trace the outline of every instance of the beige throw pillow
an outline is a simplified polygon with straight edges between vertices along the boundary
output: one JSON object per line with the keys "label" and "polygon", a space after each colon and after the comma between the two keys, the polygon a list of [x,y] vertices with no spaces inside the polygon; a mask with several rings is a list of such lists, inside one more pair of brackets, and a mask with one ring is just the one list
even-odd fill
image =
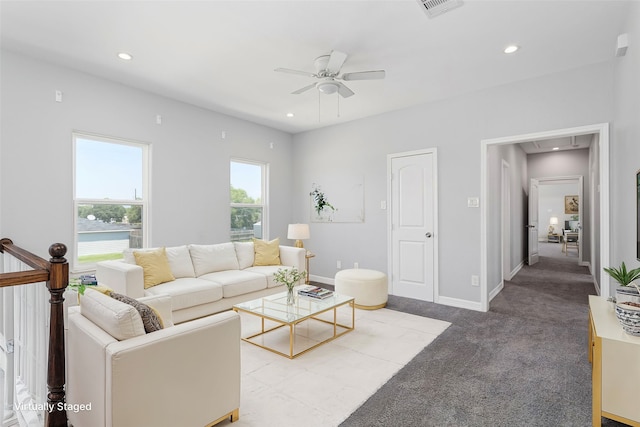
{"label": "beige throw pillow", "polygon": [[165,248],[164,247],[157,250],[145,252],[139,251],[134,252],[134,256],[137,264],[143,268],[144,282],[144,288],[147,289],[162,283],[175,280],[170,268],[167,257]]}
{"label": "beige throw pillow", "polygon": [[279,253],[279,237],[266,243],[266,241],[254,238],[253,240],[255,253],[254,266],[280,265],[281,263]]}
{"label": "beige throw pillow", "polygon": [[141,317],[137,310],[133,307],[99,292],[87,289],[81,300],[80,310],[83,316],[87,318],[114,338],[120,341],[142,335],[146,334]]}

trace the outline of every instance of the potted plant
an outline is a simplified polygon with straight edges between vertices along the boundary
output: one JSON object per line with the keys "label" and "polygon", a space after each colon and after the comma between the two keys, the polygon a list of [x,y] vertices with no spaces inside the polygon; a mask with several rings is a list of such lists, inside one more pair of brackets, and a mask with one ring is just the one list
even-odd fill
{"label": "potted plant", "polygon": [[295,267],[290,268],[282,268],[278,269],[276,273],[274,273],[274,281],[278,283],[286,285],[287,289],[287,304],[294,304],[294,289],[295,285],[299,283],[300,280],[306,277],[306,271],[300,271]]}
{"label": "potted plant", "polygon": [[640,268],[628,270],[624,262],[622,262],[619,268],[610,267],[603,270],[621,285],[616,290],[616,302],[631,301],[640,302],[640,292],[637,285],[632,282],[640,278]]}

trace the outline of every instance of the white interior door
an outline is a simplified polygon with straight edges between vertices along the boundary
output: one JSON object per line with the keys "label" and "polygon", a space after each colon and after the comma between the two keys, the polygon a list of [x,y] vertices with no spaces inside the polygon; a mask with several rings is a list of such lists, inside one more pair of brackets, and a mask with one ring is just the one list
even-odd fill
{"label": "white interior door", "polygon": [[391,251],[392,267],[391,290],[393,294],[427,301],[434,301],[435,253],[435,242],[437,238],[434,201],[436,192],[434,153],[430,152],[403,156],[391,157]]}
{"label": "white interior door", "polygon": [[530,183],[529,200],[528,209],[529,213],[528,232],[528,261],[529,265],[534,265],[539,261],[538,242],[538,225],[539,183],[537,179],[531,179]]}

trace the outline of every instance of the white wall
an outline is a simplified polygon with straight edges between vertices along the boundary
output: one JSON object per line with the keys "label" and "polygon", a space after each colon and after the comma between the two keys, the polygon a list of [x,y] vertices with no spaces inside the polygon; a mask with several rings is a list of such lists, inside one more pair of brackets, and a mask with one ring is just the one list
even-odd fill
{"label": "white wall", "polygon": [[487,257],[490,266],[488,270],[493,273],[488,277],[488,289],[490,294],[502,284],[502,256],[500,242],[502,242],[501,197],[501,172],[503,159],[509,166],[510,196],[510,241],[508,249],[510,262],[509,269],[512,274],[520,268],[527,253],[527,236],[525,226],[527,222],[527,200],[528,186],[526,153],[516,144],[508,144],[504,145],[488,145],[487,160],[488,185],[490,189],[488,193],[488,228],[500,232],[500,240],[495,244],[489,246]]}
{"label": "white wall", "polygon": [[[1,185],[0,228],[3,237],[12,238],[15,243],[48,259],[47,248],[51,243],[62,242],[71,247],[73,240],[72,175],[72,152],[71,131],[77,130],[150,143],[152,147],[151,170],[151,245],[171,245],[229,241],[229,159],[235,157],[270,162],[270,237],[280,236],[286,244],[286,228],[291,219],[292,162],[290,134],[178,102],[85,74],[2,51],[1,55],[2,123],[0,149],[2,153],[0,179]],[[63,91],[63,103],[55,103],[54,90]],[[157,125],[155,120],[157,113],[163,116],[162,125]],[[220,138],[222,129],[226,131],[226,140]]]}
{"label": "white wall", "polygon": [[[617,266],[623,261],[630,267],[637,268],[640,264],[636,259],[636,192],[635,175],[640,166],[640,6],[640,2],[632,2],[625,27],[629,40],[629,47],[625,56],[615,60],[615,102],[614,106],[615,120],[612,127],[611,162],[611,221],[610,228],[612,237],[611,244],[610,265]],[[615,289],[616,283],[611,281],[611,290]]]}
{"label": "white wall", "polygon": [[[543,241],[547,241],[550,222],[550,217],[556,217],[558,220],[558,224],[554,226],[554,232],[559,235],[562,235],[562,231],[565,226],[565,221],[570,221],[572,214],[564,214],[564,197],[570,195],[578,195],[578,184],[546,184],[544,180],[539,187],[539,239]],[[583,209],[586,210],[589,206],[584,204]],[[584,177],[586,183],[588,177]]]}
{"label": "white wall", "polygon": [[[318,255],[312,261],[311,274],[331,278],[336,274],[336,260],[341,259],[345,268],[357,260],[361,268],[373,268],[386,271],[387,212],[380,209],[380,201],[386,199],[387,186],[385,161],[387,154],[433,147],[438,147],[439,178],[439,263],[441,295],[476,303],[480,302],[480,288],[470,286],[470,276],[480,274],[480,210],[466,207],[467,197],[480,195],[480,141],[484,139],[586,125],[611,121],[613,114],[613,63],[603,63],[503,86],[439,102],[414,107],[332,127],[294,135],[294,154],[296,182],[293,189],[295,220],[302,221],[309,217],[308,193],[312,182],[322,182],[323,177],[336,172],[347,171],[365,176],[365,222],[361,224],[311,224],[311,238],[305,245]],[[488,238],[489,247],[500,247],[501,232],[490,226]],[[488,272],[489,279],[501,276],[499,268]],[[494,187],[489,191],[500,191]]]}

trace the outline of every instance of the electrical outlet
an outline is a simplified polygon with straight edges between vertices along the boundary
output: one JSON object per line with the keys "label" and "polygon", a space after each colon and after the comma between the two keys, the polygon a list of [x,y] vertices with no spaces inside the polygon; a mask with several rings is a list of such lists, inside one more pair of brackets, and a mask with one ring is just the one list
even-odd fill
{"label": "electrical outlet", "polygon": [[343,268],[342,267],[341,261],[339,260],[337,260],[336,268],[339,269]]}
{"label": "electrical outlet", "polygon": [[474,286],[479,286],[479,276],[475,275],[472,275],[471,278],[471,285]]}
{"label": "electrical outlet", "polygon": [[358,262],[354,262],[354,268],[357,269],[359,268]]}

